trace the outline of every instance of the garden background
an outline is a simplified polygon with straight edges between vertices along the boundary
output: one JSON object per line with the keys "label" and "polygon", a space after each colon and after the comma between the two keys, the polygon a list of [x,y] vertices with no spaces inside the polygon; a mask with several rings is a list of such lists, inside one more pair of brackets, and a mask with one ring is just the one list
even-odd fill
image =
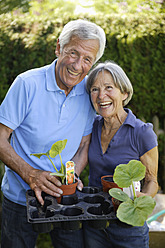
{"label": "garden background", "polygon": [[[78,10],[76,1],[67,1],[63,0],[57,1],[41,0],[21,1],[17,0],[11,1],[7,0],[5,1],[0,1],[0,103],[1,103],[8,89],[15,78],[18,74],[32,68],[43,66],[52,62],[55,58],[55,48],[58,37],[64,25],[71,20],[80,18],[89,20],[101,26],[104,30],[106,34],[107,40],[105,52],[100,61],[111,60],[115,61],[125,70],[133,85],[134,90],[134,94],[132,99],[128,106],[141,120],[154,123],[154,129],[158,136],[159,148],[159,170],[158,174],[159,190],[165,194],[165,24],[164,1],[132,1],[87,1],[85,6],[79,5],[84,8],[84,12]],[[47,235],[39,236],[37,247],[51,247],[50,241]],[[88,165],[80,177],[86,186],[88,182]],[[0,162],[0,181],[4,172],[4,165]],[[90,9],[90,13],[86,11]]]}

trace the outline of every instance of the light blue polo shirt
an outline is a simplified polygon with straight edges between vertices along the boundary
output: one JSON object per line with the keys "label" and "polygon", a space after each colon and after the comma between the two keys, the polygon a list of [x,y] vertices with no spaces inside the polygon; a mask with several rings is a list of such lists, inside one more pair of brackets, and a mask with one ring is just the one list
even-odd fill
{"label": "light blue polo shirt", "polygon": [[[11,139],[11,144],[15,151],[28,163],[35,168],[54,172],[55,170],[47,157],[43,156],[39,159],[33,156],[30,156],[31,153],[40,153],[47,152],[56,141],[66,139],[68,140],[65,148],[62,152],[62,159],[64,163],[72,158],[76,152],[83,136],[85,136],[91,133],[95,114],[90,102],[89,97],[85,89],[85,82],[86,78],[73,88],[66,98],[65,92],[58,87],[55,78],[55,65],[56,61],[53,61],[52,64],[37,69],[33,69],[19,75],[12,84],[5,98],[0,107],[0,122],[5,125],[14,130]],[[6,166],[5,167],[5,174],[2,183],[2,190],[4,195],[10,200],[18,204],[26,205],[26,200],[25,195],[26,191],[29,187],[18,175]],[[60,168],[60,159],[58,154],[54,161],[58,169]]]}

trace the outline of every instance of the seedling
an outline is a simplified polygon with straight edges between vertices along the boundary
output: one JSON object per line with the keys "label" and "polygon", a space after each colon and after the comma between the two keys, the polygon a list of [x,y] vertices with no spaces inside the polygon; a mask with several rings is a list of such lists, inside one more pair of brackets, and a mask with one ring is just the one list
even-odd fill
{"label": "seedling", "polygon": [[117,216],[120,221],[124,222],[133,226],[143,226],[145,221],[147,220],[147,218],[152,212],[156,204],[155,200],[150,196],[145,195],[145,196],[136,197],[135,187],[134,189],[133,181],[138,181],[142,180],[145,176],[146,168],[140,161],[135,160],[131,160],[128,164],[121,164],[116,167],[113,178],[114,181],[119,187],[123,188],[128,187],[132,185],[133,193],[134,196],[132,200],[129,196],[119,188],[113,188],[109,190],[109,194],[114,198],[122,202],[119,206],[117,210]]}
{"label": "seedling", "polygon": [[[66,177],[66,170],[65,166],[62,161],[61,153],[64,148],[65,148],[67,141],[67,139],[63,140],[62,140],[55,142],[52,146],[50,150],[49,149],[46,153],[42,153],[30,154],[34,156],[35,156],[40,159],[43,155],[47,156],[47,157],[50,161],[54,168],[55,168],[56,172],[54,172],[49,174],[54,175],[61,178],[62,184],[64,184],[64,181]],[[57,170],[57,169],[54,163],[53,162],[52,158],[55,158],[58,154],[60,157],[61,166],[60,170]]]}

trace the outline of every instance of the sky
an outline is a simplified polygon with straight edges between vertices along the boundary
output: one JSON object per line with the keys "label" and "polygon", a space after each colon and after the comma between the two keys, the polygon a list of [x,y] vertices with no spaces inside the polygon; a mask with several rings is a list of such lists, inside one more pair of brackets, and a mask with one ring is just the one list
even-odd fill
{"label": "sky", "polygon": [[[76,14],[83,13],[87,13],[94,14],[95,12],[93,7],[90,7],[90,4],[91,6],[93,1],[79,0],[80,1],[75,0],[71,0],[77,4],[77,6],[75,12]],[[84,6],[86,7],[83,7]]]}

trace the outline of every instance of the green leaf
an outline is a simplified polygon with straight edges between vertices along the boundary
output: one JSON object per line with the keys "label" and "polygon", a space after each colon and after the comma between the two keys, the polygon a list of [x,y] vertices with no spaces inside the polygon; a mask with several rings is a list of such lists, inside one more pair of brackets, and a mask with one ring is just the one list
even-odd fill
{"label": "green leaf", "polygon": [[48,153],[37,153],[33,154],[30,154],[31,157],[32,155],[40,159],[41,157],[41,156],[45,155],[48,156]]}
{"label": "green leaf", "polygon": [[120,204],[117,211],[117,216],[120,221],[124,222],[133,226],[143,226],[148,217],[152,212],[156,204],[155,200],[150,196],[142,196],[138,198],[137,198],[133,201],[127,201]]}
{"label": "green leaf", "polygon": [[64,174],[57,172],[54,172],[52,173],[49,174],[55,176],[60,177],[64,177]]}
{"label": "green leaf", "polygon": [[67,139],[63,140],[61,140],[54,143],[51,148],[49,152],[49,154],[51,158],[55,158],[58,154],[60,154],[65,147],[67,142]]}
{"label": "green leaf", "polygon": [[114,181],[118,186],[122,188],[127,187],[129,187],[132,183],[134,181],[138,181],[142,180],[145,176],[146,167],[139,161],[137,160],[132,160],[127,164],[121,164],[116,167],[113,177]]}
{"label": "green leaf", "polygon": [[128,200],[132,201],[131,200],[127,194],[120,189],[118,188],[113,188],[109,190],[109,194],[116,199],[120,200],[118,201],[124,201],[122,202],[126,201],[130,201]]}

